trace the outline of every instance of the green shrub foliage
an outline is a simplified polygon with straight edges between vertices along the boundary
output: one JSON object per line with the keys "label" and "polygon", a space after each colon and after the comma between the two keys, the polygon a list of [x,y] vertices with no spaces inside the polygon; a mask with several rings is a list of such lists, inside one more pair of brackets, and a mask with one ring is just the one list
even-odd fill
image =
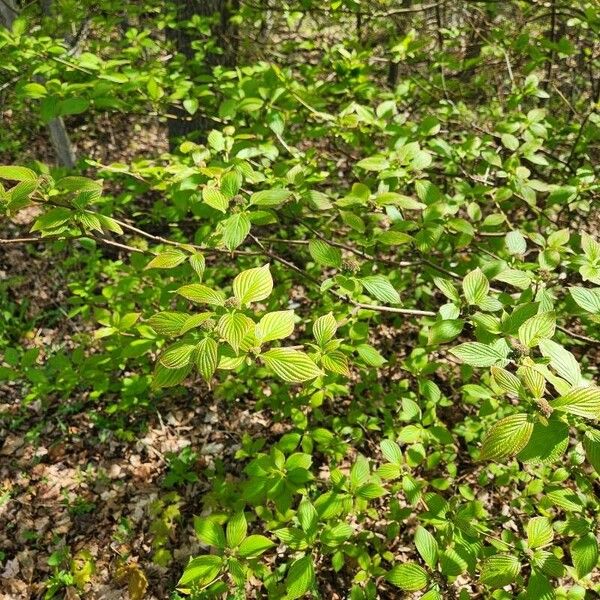
{"label": "green shrub foliage", "polygon": [[[201,551],[180,564],[172,596],[297,598],[338,596],[355,600],[382,598],[592,598],[596,590],[600,392],[597,382],[600,308],[599,124],[600,8],[594,1],[424,3],[344,0],[230,4],[225,35],[238,39],[234,65],[214,30],[222,14],[181,16],[177,4],[149,2],[54,3],[52,19],[28,3],[0,34],[2,92],[16,126],[0,142],[0,207],[6,218],[1,252],[21,240],[52,269],[70,272],[63,313],[88,325],[68,355],[49,349],[43,365],[19,341],[27,327],[7,299],[4,322],[2,379],[27,381],[23,401],[86,389],[91,399],[110,398],[112,413],[135,411],[138,405],[184,395],[194,405],[211,393],[227,403],[251,400],[281,421],[284,433],[266,440],[241,430],[234,474],[216,466],[191,512]],[[164,125],[176,118],[195,130],[141,156],[98,159],[86,149],[81,123],[120,118],[131,116],[130,138],[142,137],[149,117]],[[27,129],[43,137],[46,126],[60,117],[79,149],[75,168],[54,167],[31,157]],[[169,486],[187,482],[186,459],[176,459]],[[174,30],[193,37],[192,51],[177,48]],[[22,214],[36,215],[27,232],[14,225]],[[73,41],[73,22],[81,21],[85,33]]]}

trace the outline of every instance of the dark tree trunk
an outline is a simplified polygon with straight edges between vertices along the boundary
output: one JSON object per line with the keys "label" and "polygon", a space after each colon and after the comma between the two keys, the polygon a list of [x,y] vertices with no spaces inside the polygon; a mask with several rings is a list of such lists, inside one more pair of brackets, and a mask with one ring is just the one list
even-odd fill
{"label": "dark tree trunk", "polygon": [[[237,61],[238,41],[238,28],[231,23],[231,16],[239,7],[239,0],[177,0],[177,22],[188,21],[195,15],[206,17],[213,17],[214,23],[211,29],[211,35],[219,52],[207,52],[203,64],[193,64],[195,52],[192,47],[192,43],[198,38],[183,27],[169,30],[168,37],[173,42],[177,52],[185,57],[191,73],[199,73],[211,69],[216,66],[234,67]],[[170,144],[174,148],[178,139],[184,137],[204,137],[204,133],[211,128],[211,121],[198,113],[191,117],[182,107],[174,107],[173,112],[175,118],[170,118],[168,124]]]}

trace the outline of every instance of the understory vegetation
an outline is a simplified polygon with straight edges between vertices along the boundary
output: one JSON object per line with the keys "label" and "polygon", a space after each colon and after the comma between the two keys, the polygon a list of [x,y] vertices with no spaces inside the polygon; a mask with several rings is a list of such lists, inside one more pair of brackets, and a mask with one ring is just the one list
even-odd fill
{"label": "understory vegetation", "polygon": [[447,1],[349,0],[0,1],[0,599],[264,599],[587,600],[599,597],[600,390],[600,5],[594,0]]}

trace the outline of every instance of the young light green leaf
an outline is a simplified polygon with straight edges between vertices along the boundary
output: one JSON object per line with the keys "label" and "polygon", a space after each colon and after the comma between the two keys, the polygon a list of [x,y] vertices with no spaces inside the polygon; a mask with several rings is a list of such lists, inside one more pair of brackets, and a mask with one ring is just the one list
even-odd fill
{"label": "young light green leaf", "polygon": [[269,341],[286,338],[292,334],[294,329],[294,313],[291,309],[284,311],[277,311],[265,314],[256,326],[255,333],[257,339],[261,344]]}
{"label": "young light green leaf", "polygon": [[422,526],[418,526],[415,532],[414,541],[416,547],[419,553],[428,566],[433,569],[436,567],[438,556],[439,547],[437,541],[433,535]]}
{"label": "young light green leaf", "polygon": [[523,413],[519,413],[504,418],[496,422],[489,430],[484,438],[480,455],[480,460],[499,460],[516,454],[522,450],[527,444],[531,436],[533,429],[533,423],[529,415]]}
{"label": "young light green leaf", "polygon": [[188,318],[190,316],[185,313],[168,311],[164,311],[155,314],[147,320],[148,324],[159,334],[171,337],[179,335],[182,327]]}
{"label": "young light green leaf", "polygon": [[553,409],[562,411],[587,418],[594,419],[600,418],[600,388],[595,386],[587,387],[574,387],[565,395],[550,403]]}
{"label": "young light green leaf", "polygon": [[181,345],[172,346],[163,353],[160,358],[160,363],[165,367],[169,369],[178,369],[187,366],[190,362],[192,353],[195,348],[193,344],[179,344]]}
{"label": "young light green leaf", "polygon": [[238,555],[244,558],[255,558],[259,556],[269,549],[276,545],[272,540],[262,535],[255,534],[247,537],[239,544]]}
{"label": "young light green leaf", "polygon": [[312,588],[315,574],[311,555],[307,555],[294,561],[291,565],[286,578],[286,600],[295,600],[302,597]]}
{"label": "young light green leaf", "polygon": [[202,284],[191,284],[180,287],[177,291],[178,294],[195,303],[212,305],[217,306],[223,306],[225,299],[225,294],[219,290],[214,290]]}
{"label": "young light green leaf", "polygon": [[489,290],[489,282],[487,278],[479,268],[477,268],[469,273],[464,277],[462,285],[464,294],[469,305],[478,305],[487,297]]}
{"label": "young light green leaf", "polygon": [[527,525],[527,532],[528,546],[533,549],[550,544],[553,540],[554,534],[551,523],[547,517],[535,517],[530,519]]}
{"label": "young light green leaf", "polygon": [[225,534],[221,525],[213,519],[209,517],[204,518],[195,518],[194,523],[194,528],[197,536],[202,543],[221,549],[225,548],[226,542]]}
{"label": "young light green leaf", "polygon": [[197,370],[201,374],[205,381],[209,382],[213,375],[218,365],[218,346],[214,339],[208,337],[203,339],[196,345],[195,356],[195,362]]}
{"label": "young light green leaf", "polygon": [[465,364],[477,367],[485,367],[492,366],[504,360],[505,357],[496,347],[478,342],[466,342],[451,349],[450,352]]}
{"label": "young light green leaf", "polygon": [[264,266],[250,269],[242,272],[237,275],[233,282],[233,289],[234,295],[239,301],[242,306],[265,299],[271,294],[273,287],[273,280],[270,271],[269,263]]}
{"label": "young light green leaf", "polygon": [[417,591],[425,587],[429,581],[429,576],[425,570],[415,563],[408,562],[393,567],[385,576],[386,580],[403,591],[412,592]]}
{"label": "young light green leaf", "polygon": [[318,344],[322,346],[324,345],[334,337],[337,329],[337,323],[332,313],[331,312],[316,319],[313,325],[313,335]]}
{"label": "young light green leaf", "polygon": [[577,573],[577,577],[581,578],[592,572],[597,565],[599,555],[597,539],[590,531],[572,542],[570,546],[571,557]]}
{"label": "young light green leaf", "polygon": [[238,312],[224,314],[217,323],[217,330],[220,335],[233,349],[237,353],[244,337],[255,327],[254,321],[242,313]]}
{"label": "young light green leaf", "polygon": [[374,275],[361,278],[360,281],[373,297],[382,302],[386,302],[392,304],[396,304],[400,303],[400,296],[394,288],[388,278],[382,275]]}
{"label": "young light green leaf", "polygon": [[187,565],[178,583],[178,587],[187,586],[193,583],[197,584],[201,586],[205,586],[212,582],[218,575],[221,569],[224,560],[220,556],[212,555],[205,555],[191,559]]}
{"label": "young light green leaf", "polygon": [[429,330],[428,335],[428,345],[435,345],[448,342],[456,338],[461,332],[464,326],[464,321],[460,319],[444,319],[446,320],[436,321]]}
{"label": "young light green leaf", "polygon": [[340,268],[342,264],[342,254],[340,249],[330,245],[326,242],[320,239],[313,239],[309,241],[309,252],[312,258],[320,265],[330,267]]}
{"label": "young light green leaf", "polygon": [[600,315],[600,288],[571,287],[569,290],[571,295],[577,304],[586,311],[595,315]]}
{"label": "young light green leaf", "polygon": [[536,346],[541,340],[550,338],[554,335],[556,324],[556,318],[555,313],[550,311],[538,314],[528,319],[519,327],[518,334],[519,339],[522,344],[530,348]]}
{"label": "young light green leaf", "polygon": [[516,556],[505,554],[496,554],[485,559],[481,569],[480,581],[484,584],[496,588],[501,588],[514,582],[518,576],[521,569],[520,562]]}
{"label": "young light green leaf", "polygon": [[222,225],[222,232],[223,242],[228,250],[233,251],[245,240],[251,229],[251,223],[247,214],[242,212],[234,214],[224,221]]}
{"label": "young light green leaf", "polygon": [[257,206],[277,206],[282,204],[290,198],[291,192],[285,189],[272,189],[270,190],[263,190],[252,194],[250,198],[250,203]]}
{"label": "young light green leaf", "polygon": [[547,339],[542,339],[539,343],[539,348],[543,356],[550,359],[550,366],[555,370],[558,375],[569,382],[573,386],[579,386],[582,382],[581,369],[576,359],[573,354],[554,341]]}
{"label": "young light green leaf", "polygon": [[232,516],[227,523],[226,532],[226,536],[227,546],[230,548],[235,548],[246,538],[247,532],[247,523],[244,512],[240,511]]}
{"label": "young light green leaf", "polygon": [[297,350],[286,348],[274,348],[261,355],[261,358],[267,366],[286,382],[293,383],[301,383],[313,379],[322,374],[317,365],[303,352]]}
{"label": "young light green leaf", "polygon": [[170,249],[156,255],[146,266],[145,269],[169,269],[178,266],[186,260],[187,256],[184,252],[176,249]]}
{"label": "young light green leaf", "polygon": [[524,237],[520,232],[515,230],[508,233],[505,238],[505,243],[509,254],[514,255],[524,255],[527,249],[527,245],[526,241]]}

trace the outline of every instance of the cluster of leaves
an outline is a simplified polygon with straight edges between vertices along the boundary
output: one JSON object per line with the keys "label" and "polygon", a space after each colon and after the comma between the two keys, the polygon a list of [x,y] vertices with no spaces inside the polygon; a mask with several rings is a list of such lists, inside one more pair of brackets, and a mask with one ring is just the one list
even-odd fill
{"label": "cluster of leaves", "polygon": [[[122,395],[114,410],[131,410],[138,399],[182,392],[203,382],[226,401],[254,396],[292,429],[265,448],[266,441],[245,435],[237,455],[244,474],[232,479],[221,464],[209,473],[210,488],[194,530],[207,551],[190,559],[176,587],[197,597],[242,597],[250,588],[263,589],[270,597],[292,599],[326,592],[331,571],[342,593],[355,600],[418,590],[426,600],[471,596],[481,590],[495,598],[557,598],[565,581],[576,598],[597,587],[597,482],[600,469],[600,388],[595,383],[600,312],[600,245],[597,234],[598,87],[575,68],[568,102],[562,90],[579,39],[588,47],[590,68],[597,67],[598,6],[585,1],[564,24],[565,34],[536,43],[541,27],[528,2],[482,8],[487,34],[467,19],[439,32],[441,43],[414,28],[390,32],[383,50],[391,70],[404,67],[407,78],[382,87],[377,41],[368,41],[374,30],[390,28],[385,2],[357,36],[344,36],[350,20],[364,16],[362,3],[327,2],[326,20],[337,33],[334,41],[316,35],[324,17],[312,2],[302,2],[272,19],[283,32],[309,15],[316,41],[303,47],[296,38],[281,46],[284,53],[323,51],[322,61],[257,62],[233,71],[220,65],[207,78],[188,57],[167,63],[151,33],[184,26],[207,34],[213,21],[200,18],[177,24],[173,12],[130,15],[140,23],[103,57],[93,53],[104,32],[115,29],[111,18],[98,18],[89,51],[72,57],[59,31],[27,34],[24,17],[1,35],[9,72],[43,75],[46,84],[18,81],[13,105],[37,111],[42,121],[79,112],[110,109],[144,110],[149,103],[163,115],[170,107],[217,116],[222,126],[207,128],[205,139],[183,140],[174,153],[68,173],[38,164],[0,166],[0,207],[9,219],[32,206],[38,212],[30,240],[95,256],[109,281],[101,299],[92,295],[97,273],[73,287],[73,315],[94,316],[100,327],[84,343],[98,354],[58,360],[65,394],[80,384],[76,372],[94,379],[94,395]],[[10,348],[3,376],[28,378],[32,399],[52,386],[33,355]],[[186,457],[174,459],[166,488],[197,481]],[[163,547],[170,524],[157,519],[157,563],[171,560]],[[242,6],[233,21],[257,25],[261,18],[255,6]],[[462,42],[471,35],[484,39],[476,57],[461,56]],[[498,96],[488,94],[503,64]],[[110,375],[127,369],[129,375],[117,386]],[[564,116],[564,102],[581,119]],[[410,76],[422,61],[428,69]],[[556,71],[556,93],[549,92]]]}

